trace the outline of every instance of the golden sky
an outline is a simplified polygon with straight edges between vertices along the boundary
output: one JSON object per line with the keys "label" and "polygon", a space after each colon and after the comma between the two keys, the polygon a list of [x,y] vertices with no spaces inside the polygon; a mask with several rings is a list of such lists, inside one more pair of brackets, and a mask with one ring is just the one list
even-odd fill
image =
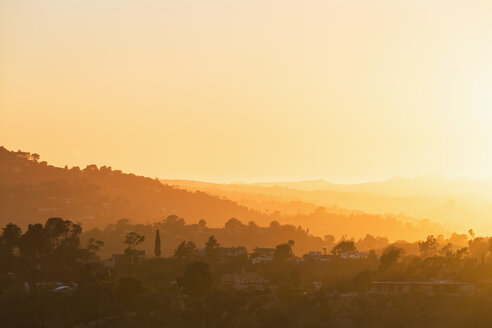
{"label": "golden sky", "polygon": [[167,0],[45,0],[41,1],[3,0],[0,4],[0,143],[9,148],[41,153],[42,159],[56,165],[110,164],[115,168],[152,177],[231,181],[286,180],[322,178],[337,182],[350,182],[435,172],[456,176],[492,176],[492,0],[322,0],[303,1],[267,0]]}

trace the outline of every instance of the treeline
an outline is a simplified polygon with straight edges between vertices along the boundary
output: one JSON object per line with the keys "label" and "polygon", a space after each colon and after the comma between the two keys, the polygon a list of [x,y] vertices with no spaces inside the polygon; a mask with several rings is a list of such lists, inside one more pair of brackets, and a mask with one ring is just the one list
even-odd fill
{"label": "treeline", "polygon": [[0,274],[14,273],[23,277],[28,281],[33,281],[45,279],[57,279],[57,273],[50,277],[50,273],[59,270],[63,273],[66,279],[75,279],[77,274],[68,272],[73,268],[79,267],[80,263],[94,261],[100,259],[96,254],[104,244],[103,242],[89,239],[83,247],[80,242],[81,226],[70,221],[59,218],[50,218],[44,224],[38,223],[30,224],[24,233],[16,224],[10,223],[3,227],[0,239]]}
{"label": "treeline", "polygon": [[[119,246],[124,256],[137,257],[144,241],[151,241],[156,257],[107,266],[108,262],[98,258],[107,241],[95,237],[81,242],[82,229],[80,225],[60,218],[50,218],[44,223],[30,224],[25,231],[14,224],[3,226],[0,237],[0,321],[3,327],[109,327],[316,327],[437,327],[443,324],[447,327],[489,327],[492,322],[490,311],[492,291],[484,288],[473,295],[434,295],[418,294],[398,295],[378,294],[371,291],[373,281],[427,281],[444,280],[463,281],[478,285],[492,275],[492,238],[476,236],[471,230],[467,235],[454,235],[449,239],[431,236],[417,243],[385,245],[379,254],[371,251],[368,257],[359,259],[345,259],[340,256],[342,252],[356,251],[372,238],[357,241],[345,239],[334,242],[326,261],[306,255],[302,260],[293,253],[300,241],[287,239],[292,228],[274,224],[263,231],[263,239],[270,239],[270,232],[286,230],[277,238],[286,238],[275,245],[272,260],[254,265],[247,254],[221,256],[222,238],[231,233],[237,237],[252,227],[231,219],[224,229],[224,235],[210,236],[202,244],[192,241],[186,229],[203,229],[207,234],[218,230],[207,230],[206,225],[188,225],[174,215],[164,221],[146,236],[135,230],[139,226],[123,221],[111,228],[109,236],[117,230],[123,236]],[[265,289],[239,289],[224,284],[224,278],[244,273],[263,280]],[[167,255],[160,254],[160,248],[166,249],[166,231],[181,231],[179,244]],[[416,254],[410,254],[400,246],[415,246]],[[61,281],[65,286],[55,288],[46,286]],[[203,252],[197,251],[200,246],[205,247]],[[307,235],[305,230],[297,236]],[[460,246],[450,241],[466,244]]]}
{"label": "treeline", "polygon": [[[228,220],[222,228],[209,227],[205,220],[201,220],[197,223],[187,224],[184,219],[174,215],[172,215],[162,220],[151,224],[135,224],[127,219],[121,219],[115,224],[111,224],[102,229],[92,229],[83,233],[81,237],[84,242],[92,238],[105,241],[105,246],[100,253],[102,257],[107,257],[114,253],[121,253],[124,240],[127,232],[133,231],[147,237],[140,247],[149,254],[153,254],[154,246],[152,237],[158,229],[161,235],[162,251],[163,256],[171,256],[178,245],[184,240],[192,241],[201,248],[212,234],[226,247],[243,246],[250,251],[256,247],[273,247],[287,240],[296,240],[294,251],[298,257],[310,251],[329,251],[339,242],[345,240],[352,240],[360,251],[367,252],[374,249],[380,255],[384,248],[390,245],[394,245],[404,250],[406,255],[419,255],[419,241],[413,242],[401,240],[390,243],[387,237],[368,234],[361,238],[354,238],[348,234],[343,235],[337,239],[334,235],[328,234],[322,237],[312,235],[309,229],[289,224],[282,224],[273,220],[268,226],[260,226],[253,221],[246,223],[234,218]],[[469,247],[473,256],[477,256],[478,249],[487,250],[488,237],[477,237],[470,229],[471,235],[454,233],[446,239],[442,234],[434,237],[439,245],[446,245],[454,250]]]}
{"label": "treeline", "polygon": [[[229,219],[222,228],[208,227],[206,220],[201,220],[196,224],[187,224],[184,219],[177,216],[171,215],[165,219],[152,224],[134,224],[128,219],[119,220],[116,224],[109,225],[103,229],[93,229],[83,233],[81,237],[83,241],[91,239],[102,240],[105,244],[100,253],[102,257],[107,257],[114,253],[121,253],[126,234],[131,230],[146,237],[141,246],[149,255],[154,253],[154,240],[147,237],[154,236],[159,229],[163,256],[171,256],[178,245],[184,240],[192,241],[201,248],[211,235],[215,236],[224,247],[244,246],[248,251],[252,251],[255,247],[273,247],[288,240],[295,240],[296,244],[294,251],[296,255],[301,256],[310,251],[332,250],[338,240],[332,235],[326,235],[322,238],[309,233],[309,229],[287,224],[281,224],[275,220],[265,227],[259,226],[253,221],[244,223],[234,218]],[[359,250],[368,251],[372,249],[381,250],[390,243],[386,237],[368,235],[355,241]],[[347,236],[339,240],[349,239]]]}

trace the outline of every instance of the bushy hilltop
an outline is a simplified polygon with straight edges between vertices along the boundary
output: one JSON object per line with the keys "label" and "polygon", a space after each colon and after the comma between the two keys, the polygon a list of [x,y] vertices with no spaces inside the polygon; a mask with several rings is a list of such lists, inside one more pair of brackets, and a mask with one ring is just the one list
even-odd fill
{"label": "bushy hilltop", "polygon": [[426,243],[431,244],[433,252],[443,254],[451,250],[455,251],[467,247],[468,255],[474,258],[481,259],[486,253],[487,259],[492,260],[492,238],[476,235],[472,230],[467,234],[454,233],[447,238],[441,234],[428,236],[421,241],[412,242],[400,240],[391,243],[388,238],[378,235],[366,234],[359,238],[348,236],[337,238],[331,234],[320,237],[310,234],[308,229],[290,224],[282,224],[277,221],[273,221],[267,226],[261,226],[252,221],[244,223],[235,218],[231,218],[220,228],[209,227],[204,219],[195,224],[187,224],[184,219],[177,216],[172,215],[162,220],[149,224],[136,224],[127,219],[123,219],[102,229],[92,229],[81,233],[81,245],[87,245],[90,240],[100,240],[104,242],[99,254],[102,258],[106,258],[115,253],[122,253],[127,246],[124,242],[129,233],[134,232],[145,238],[139,246],[150,257],[154,256],[154,252],[156,231],[159,230],[162,256],[168,257],[173,255],[175,251],[182,242],[193,242],[198,249],[204,247],[210,236],[214,236],[222,247],[245,247],[250,254],[256,247],[265,248],[273,248],[290,240],[294,242],[293,250],[294,254],[300,257],[312,251],[317,251],[329,254],[336,245],[343,241],[353,241],[357,251],[368,252],[374,250],[377,255],[381,255],[384,249],[389,246],[399,247],[407,255],[418,255],[421,250],[419,246]]}
{"label": "bushy hilltop", "polygon": [[170,215],[177,215],[192,224],[204,219],[210,227],[222,227],[229,219],[234,217],[244,222],[255,221],[258,225],[267,226],[273,221],[298,225],[319,236],[330,234],[340,238],[343,234],[359,238],[368,234],[384,236],[392,240],[416,240],[425,238],[428,234],[437,234],[446,232],[441,226],[429,222],[417,221],[413,223],[403,222],[392,216],[372,215],[357,211],[328,211],[318,208],[307,214],[291,215],[275,212],[267,212],[241,204],[235,199],[230,200],[220,195],[211,195],[199,190],[185,190],[160,182],[159,180],[125,173],[107,166],[90,165],[83,169],[78,167],[62,168],[49,165],[44,161],[40,161],[39,155],[21,151],[10,151],[0,146],[0,227],[10,221],[23,226],[34,220],[42,221],[49,217],[61,217],[82,223],[85,229],[106,226],[126,217],[139,224],[158,222]]}
{"label": "bushy hilltop", "polygon": [[172,214],[186,218],[190,222],[196,222],[200,219],[205,219],[211,225],[222,225],[232,217],[239,217],[248,220],[268,221],[263,214],[238,205],[232,201],[211,196],[202,192],[191,192],[165,185],[154,179],[124,173],[107,166],[90,165],[83,169],[78,167],[62,168],[52,166],[40,160],[40,155],[20,151],[14,152],[0,146],[0,226],[12,221],[22,226],[34,220],[44,220],[48,217],[58,216],[82,222],[85,227],[101,227],[123,218],[130,218],[139,222],[153,222]]}
{"label": "bushy hilltop", "polygon": [[[256,247],[265,248],[273,248],[290,240],[295,242],[293,252],[298,256],[314,251],[330,253],[334,246],[344,240],[352,240],[359,251],[368,252],[373,250],[378,254],[391,243],[387,237],[368,234],[356,239],[349,236],[338,238],[332,235],[327,235],[320,237],[310,234],[308,229],[290,224],[282,224],[277,221],[273,221],[267,226],[261,226],[252,221],[244,223],[235,218],[231,218],[220,228],[209,227],[204,219],[195,224],[187,224],[184,219],[177,216],[172,215],[162,220],[149,224],[136,224],[127,219],[123,219],[102,229],[92,229],[81,233],[81,245],[86,245],[90,239],[99,240],[105,242],[99,254],[103,259],[115,253],[122,253],[127,246],[123,243],[128,233],[135,232],[145,238],[138,248],[145,250],[148,256],[153,256],[154,252],[156,231],[159,230],[162,256],[172,256],[180,243],[192,241],[198,248],[204,247],[210,236],[214,236],[222,247],[238,247],[243,246],[251,253]],[[470,236],[475,240],[475,244],[469,244],[469,236],[455,233],[446,240],[443,235],[430,236],[441,246],[449,245],[453,250],[469,246],[474,255],[479,249],[488,250],[488,238]],[[411,242],[400,240],[390,244],[402,248],[407,255],[418,254],[419,250],[418,242]]]}
{"label": "bushy hilltop", "polygon": [[[295,240],[294,252],[299,256],[312,250],[319,251],[326,247],[330,250],[334,245],[335,239],[332,235],[324,238],[311,235],[307,230],[299,226],[287,225],[274,221],[267,226],[262,227],[252,221],[244,223],[232,217],[220,228],[209,227],[206,221],[202,220],[196,224],[186,224],[185,220],[174,215],[153,224],[137,224],[125,219],[120,220],[115,224],[109,225],[103,229],[94,229],[86,231],[81,235],[82,245],[92,238],[104,241],[104,247],[102,247],[100,255],[104,258],[114,253],[122,253],[125,247],[124,243],[126,235],[130,232],[135,232],[146,238],[139,247],[145,250],[149,256],[153,256],[156,230],[160,231],[161,248],[163,256],[172,256],[178,245],[184,241],[191,241],[199,248],[203,247],[210,236],[213,235],[223,247],[235,247],[244,246],[250,252],[256,247],[274,247],[289,240]],[[377,240],[386,240],[387,245],[387,239],[378,237]]]}

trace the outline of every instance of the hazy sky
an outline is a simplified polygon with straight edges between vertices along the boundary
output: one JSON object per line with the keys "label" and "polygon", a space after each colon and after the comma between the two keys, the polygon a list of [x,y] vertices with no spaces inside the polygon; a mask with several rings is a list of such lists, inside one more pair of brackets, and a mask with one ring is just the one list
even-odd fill
{"label": "hazy sky", "polygon": [[0,143],[8,148],[36,152],[45,160],[56,165],[107,164],[119,169],[153,177],[198,179],[216,181],[292,180],[310,178],[323,178],[339,182],[362,181],[400,175],[412,175],[435,172],[453,175],[492,176],[492,0],[326,0],[322,1],[250,0],[172,0],[77,0],[2,0],[0,4]]}

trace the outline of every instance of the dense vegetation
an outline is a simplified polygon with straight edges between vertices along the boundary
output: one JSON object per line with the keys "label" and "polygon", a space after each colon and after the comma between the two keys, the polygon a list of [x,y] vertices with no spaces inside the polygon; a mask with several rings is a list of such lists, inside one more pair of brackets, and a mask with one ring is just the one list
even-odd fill
{"label": "dense vegetation", "polygon": [[[170,255],[161,256],[159,247],[166,248],[166,225],[176,224],[175,228],[194,229],[173,216],[156,226],[160,233],[156,229],[145,235],[131,229],[139,227],[126,222],[119,252],[136,261],[115,263],[99,257],[107,241],[91,238],[81,244],[82,226],[60,218],[50,218],[43,224],[30,224],[25,231],[14,224],[4,225],[0,239],[0,320],[5,327],[143,327],[440,327],[488,327],[492,322],[490,289],[478,288],[474,294],[381,294],[373,290],[373,281],[419,281],[450,280],[488,286],[487,280],[492,274],[492,239],[475,236],[472,230],[468,235],[454,235],[448,240],[432,236],[417,243],[382,244],[384,248],[361,259],[341,258],[340,254],[372,243],[382,243],[381,238],[369,237],[355,242],[350,239],[339,240],[319,258],[310,256],[296,257],[297,240],[284,240],[275,247],[271,261],[252,264],[256,250],[249,256],[243,253],[224,255],[220,236],[211,236],[203,243],[186,236]],[[254,274],[265,279],[265,289],[238,289],[224,284],[224,277],[242,273]],[[151,240],[154,248],[147,259],[139,256],[142,243]],[[279,227],[264,229],[263,238],[270,239]],[[223,230],[242,228],[241,223],[231,220]],[[56,282],[63,283],[61,287],[52,286]],[[305,231],[297,236],[307,235]]]}
{"label": "dense vegetation", "polygon": [[[490,327],[492,316],[488,310],[492,305],[489,278],[492,274],[492,239],[477,236],[470,230],[468,235],[454,234],[447,239],[442,235],[430,235],[422,241],[388,241],[409,236],[413,239],[435,230],[438,226],[404,223],[392,217],[385,217],[340,209],[310,208],[311,212],[301,214],[261,213],[220,197],[177,189],[153,179],[123,173],[109,167],[57,168],[40,161],[39,155],[20,151],[12,152],[1,147],[0,154],[0,322],[2,327],[325,327]],[[475,293],[381,293],[373,283],[378,281],[415,282],[450,281],[476,287]],[[307,227],[321,227],[329,232],[322,237],[315,236]]]}
{"label": "dense vegetation", "polygon": [[[217,239],[221,240],[221,244],[228,247],[243,246],[250,250],[256,247],[273,247],[286,240],[296,240],[295,251],[299,256],[311,250],[320,250],[326,247],[332,247],[335,240],[334,236],[328,235],[323,238],[313,236],[305,229],[291,225],[282,225],[275,220],[266,227],[259,226],[252,220],[247,225],[234,218],[227,221],[223,228],[214,228],[208,227],[206,221],[201,220],[196,224],[187,224],[182,218],[172,215],[165,219],[152,224],[134,224],[129,220],[125,219],[119,220],[116,224],[110,225],[103,229],[92,229],[82,234],[81,239],[85,241],[91,238],[105,241],[105,246],[100,253],[102,257],[121,252],[121,245],[128,231],[133,231],[146,236],[153,236],[159,230],[162,242],[162,255],[171,256],[178,245],[184,240],[192,240],[198,245],[204,245],[210,235],[214,235]],[[154,240],[147,239],[140,245],[148,254],[152,254],[154,249]],[[382,247],[387,243],[387,239],[373,237],[380,242]]]}

